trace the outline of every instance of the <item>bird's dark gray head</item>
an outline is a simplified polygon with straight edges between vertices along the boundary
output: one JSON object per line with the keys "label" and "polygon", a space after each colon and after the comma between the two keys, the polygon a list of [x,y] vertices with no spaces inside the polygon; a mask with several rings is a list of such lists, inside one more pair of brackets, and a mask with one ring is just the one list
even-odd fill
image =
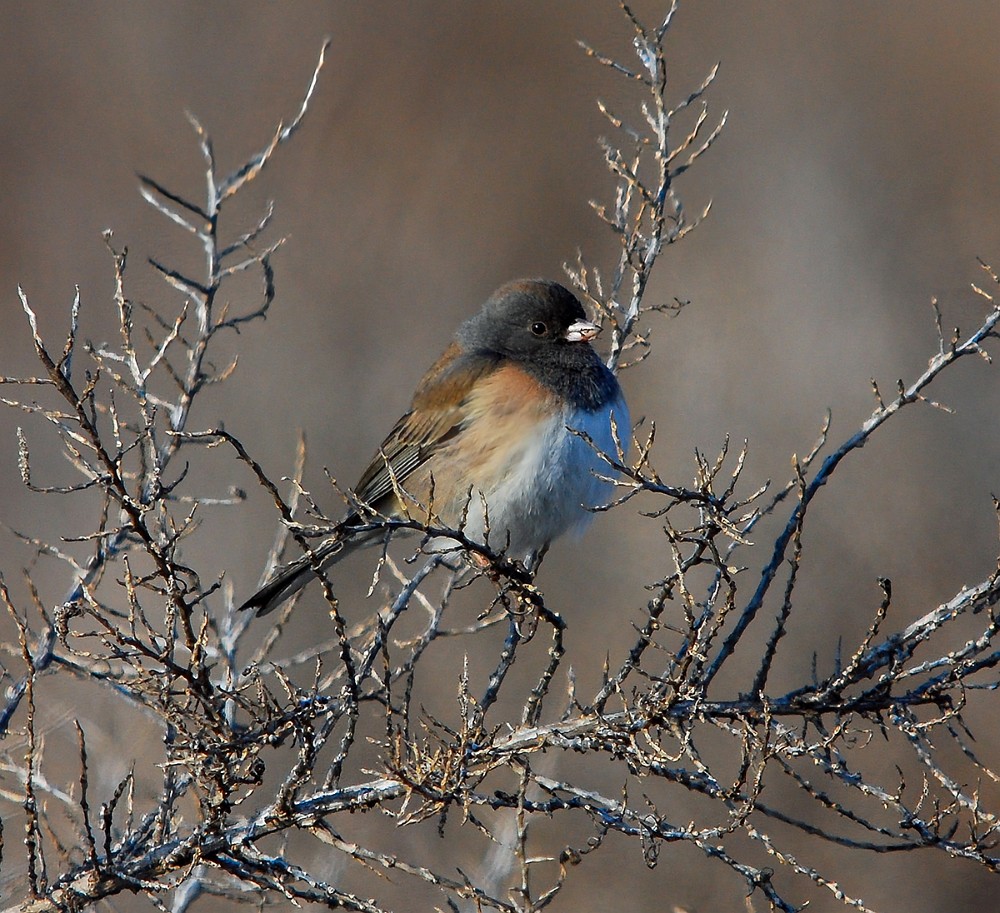
{"label": "bird's dark gray head", "polygon": [[588,322],[586,313],[577,298],[561,284],[545,280],[516,280],[501,287],[490,297],[478,314],[464,322],[458,332],[457,337],[465,352],[481,352],[516,358],[532,357],[554,347],[570,346],[576,348],[596,335],[597,328]]}
{"label": "bird's dark gray head", "polygon": [[465,321],[458,330],[457,340],[466,355],[512,359],[553,392],[582,408],[597,409],[618,393],[617,382],[588,342],[599,333],[599,327],[589,321],[582,305],[573,293],[558,283],[544,280],[524,279],[511,282],[499,288],[488,300],[479,313]]}

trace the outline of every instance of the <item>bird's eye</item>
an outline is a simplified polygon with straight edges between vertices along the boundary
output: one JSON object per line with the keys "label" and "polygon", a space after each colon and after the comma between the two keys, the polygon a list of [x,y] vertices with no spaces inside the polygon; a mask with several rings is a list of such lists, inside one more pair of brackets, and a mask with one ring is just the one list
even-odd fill
{"label": "bird's eye", "polygon": [[533,335],[540,337],[545,335],[547,331],[546,323],[538,321],[540,322],[535,322],[531,325],[530,329]]}

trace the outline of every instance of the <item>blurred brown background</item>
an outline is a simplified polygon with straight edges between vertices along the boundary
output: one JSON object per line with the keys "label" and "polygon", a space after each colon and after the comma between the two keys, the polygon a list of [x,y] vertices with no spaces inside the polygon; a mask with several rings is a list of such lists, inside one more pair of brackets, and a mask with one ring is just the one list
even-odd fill
{"label": "blurred brown background", "polygon": [[[204,397],[195,425],[227,424],[275,477],[290,471],[297,429],[306,429],[312,454],[307,481],[333,511],[320,467],[350,484],[457,323],[498,284],[519,274],[557,277],[578,247],[604,265],[612,247],[586,202],[611,195],[596,139],[608,131],[593,102],[604,97],[622,114],[635,111],[627,85],[582,55],[574,39],[629,55],[630,27],[612,2],[334,2],[321,4],[214,3],[6,5],[3,18],[0,172],[0,374],[34,371],[15,285],[22,284],[52,339],[64,334],[75,283],[85,301],[83,335],[98,341],[113,333],[111,268],[100,233],[107,226],[131,249],[132,297],[176,303],[145,265],[146,255],[189,266],[198,261],[186,238],[140,201],[137,170],[192,197],[201,193],[201,161],[183,111],[193,111],[212,134],[221,163],[234,165],[295,111],[325,34],[333,45],[304,129],[254,188],[258,201],[276,200],[275,232],[289,239],[275,259],[278,295],[267,322],[241,335],[236,379]],[[920,372],[936,345],[929,299],[940,298],[947,326],[974,327],[984,311],[968,284],[987,282],[974,257],[1000,264],[1000,7],[996,3],[862,2],[729,3],[691,0],[675,20],[671,79],[679,100],[720,60],[720,76],[708,97],[715,116],[731,110],[723,138],[681,185],[689,212],[715,200],[707,223],[662,259],[652,295],[692,301],[678,318],[654,323],[654,355],[623,379],[635,415],[655,419],[660,430],[657,466],[673,484],[689,482],[695,446],[714,454],[726,434],[751,440],[746,490],[767,478],[785,481],[791,454],[808,452],[827,406],[833,408],[833,440],[848,436],[871,411],[870,376],[887,392]],[[913,407],[845,465],[817,504],[805,542],[811,553],[785,661],[797,675],[808,669],[812,649],[830,657],[837,637],[857,638],[877,602],[876,575],[894,579],[898,626],[990,572],[998,549],[990,493],[998,490],[1000,374],[967,361],[932,391],[958,413]],[[606,650],[626,645],[647,597],[642,586],[664,569],[654,526],[627,510],[599,521],[581,544],[554,547],[541,581],[551,602],[571,621],[570,659],[583,680],[593,681]],[[970,866],[927,855],[869,859],[838,853],[835,875],[877,910],[922,913],[992,909],[997,885]],[[661,868],[648,873],[632,847],[578,872],[559,909],[620,909],[623,876],[631,909],[653,911],[681,903],[704,913],[744,908],[731,878],[690,878],[692,854],[661,853]],[[204,576],[224,567],[241,594],[252,587],[275,528],[274,511],[255,489],[246,509],[205,519],[216,543]],[[0,414],[0,499],[6,524],[39,535],[86,532],[94,519],[65,500],[28,495],[18,481],[13,429],[23,418]],[[40,482],[69,478],[61,457],[45,457],[42,429],[28,425]],[[251,482],[237,464],[218,459],[200,491]],[[32,555],[7,534],[0,541],[0,566],[11,577]],[[258,211],[246,199],[228,228],[244,229]],[[641,0],[636,12],[651,23],[666,4]],[[57,600],[66,580],[42,580],[46,598]],[[814,910],[841,909],[824,895],[813,896]],[[320,613],[312,636],[330,634]],[[800,848],[813,862],[826,850]]]}

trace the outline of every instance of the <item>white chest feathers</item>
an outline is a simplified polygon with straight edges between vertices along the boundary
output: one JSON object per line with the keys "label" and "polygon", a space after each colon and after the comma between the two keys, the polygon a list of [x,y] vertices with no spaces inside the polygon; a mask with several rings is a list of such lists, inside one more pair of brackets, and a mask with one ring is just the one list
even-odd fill
{"label": "white chest feathers", "polygon": [[507,548],[512,557],[522,558],[538,551],[564,532],[581,533],[593,518],[593,509],[607,502],[612,495],[613,484],[606,480],[615,474],[600,454],[605,454],[615,461],[619,456],[615,434],[623,450],[627,450],[631,433],[630,415],[621,395],[607,407],[594,412],[566,407],[557,414],[538,423],[522,445],[509,449],[492,486],[474,491],[466,522],[466,534],[473,539],[484,541],[496,550]]}

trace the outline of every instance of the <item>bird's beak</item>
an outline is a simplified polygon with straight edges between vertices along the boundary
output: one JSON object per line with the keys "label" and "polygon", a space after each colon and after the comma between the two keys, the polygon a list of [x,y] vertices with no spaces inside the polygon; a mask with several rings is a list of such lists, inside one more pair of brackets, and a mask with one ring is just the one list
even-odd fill
{"label": "bird's beak", "polygon": [[601,327],[589,321],[582,320],[574,323],[567,328],[564,339],[569,342],[580,342],[589,341],[595,338],[601,331]]}

